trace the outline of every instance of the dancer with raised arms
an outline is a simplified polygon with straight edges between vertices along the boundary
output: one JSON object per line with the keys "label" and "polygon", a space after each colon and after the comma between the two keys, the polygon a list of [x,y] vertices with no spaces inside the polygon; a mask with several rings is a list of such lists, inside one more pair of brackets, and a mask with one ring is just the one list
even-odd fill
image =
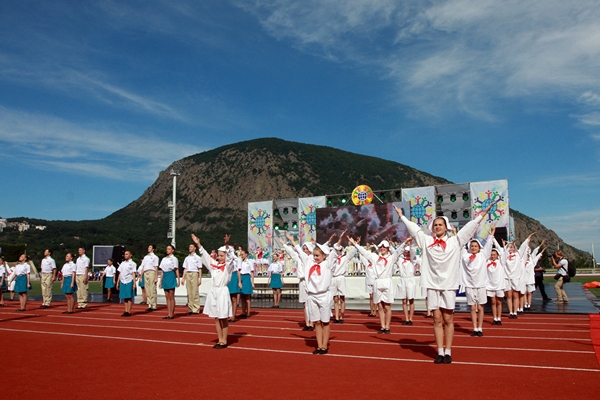
{"label": "dancer with raised arms", "polygon": [[[304,275],[306,280],[307,294],[306,305],[309,321],[315,324],[315,330],[317,342],[317,349],[312,353],[318,355],[323,355],[328,353],[328,346],[330,335],[330,326],[332,302],[332,296],[329,289],[332,281],[333,271],[335,267],[336,261],[335,253],[330,251],[329,245],[335,236],[334,233],[326,243],[322,244],[316,243],[314,248],[312,257],[302,252],[297,254],[302,262],[298,265],[298,270],[303,269],[299,274]],[[284,246],[284,250],[291,256],[293,251],[288,246]],[[339,246],[347,231],[343,231],[338,242]],[[294,239],[289,235],[286,237],[296,246]]]}
{"label": "dancer with raised arms", "polygon": [[228,321],[233,315],[230,294],[227,285],[230,282],[232,273],[235,267],[235,253],[233,247],[229,245],[230,234],[225,235],[224,242],[224,246],[220,247],[217,252],[216,260],[213,260],[201,245],[200,240],[194,233],[191,237],[198,247],[200,256],[204,264],[210,272],[212,280],[212,285],[207,295],[203,313],[208,316],[215,319],[216,330],[218,337],[218,343],[213,347],[216,349],[223,349],[229,346],[227,340],[229,322]]}
{"label": "dancer with raised arms", "polygon": [[[371,253],[359,245],[360,239],[356,240],[349,238],[349,242],[358,250],[360,254],[372,264],[375,275],[375,279],[373,289],[373,302],[378,305],[381,327],[378,334],[391,334],[390,326],[392,313],[391,309],[391,305],[394,301],[394,291],[392,277],[394,266],[401,253],[390,246],[388,240],[383,240],[378,246],[379,253]],[[404,247],[405,243],[403,243],[400,248]]]}
{"label": "dancer with raised arms", "polygon": [[[304,273],[304,268],[301,267],[303,262],[300,257],[299,254],[303,253],[310,258],[312,258],[315,244],[311,242],[305,242],[301,247],[298,245],[294,245],[294,247],[288,246],[282,238],[278,238],[284,250],[292,259],[296,264],[296,274],[299,280],[299,302],[303,304],[304,306],[305,326],[301,329],[304,331],[314,331],[314,325],[308,317],[308,314],[306,302],[307,294],[306,281]],[[294,238],[286,231],[286,237],[290,243],[294,243]]]}
{"label": "dancer with raised arms", "polygon": [[475,238],[471,239],[469,243],[469,250],[463,249],[463,253],[461,257],[461,284],[465,287],[467,303],[470,307],[471,316],[473,327],[472,337],[483,337],[483,332],[484,306],[487,302],[487,290],[486,290],[488,278],[486,265],[490,257],[493,243],[490,236],[488,236],[485,246],[482,247],[481,242]]}
{"label": "dancer with raised arms", "polygon": [[497,202],[493,202],[474,219],[468,223],[454,236],[447,236],[447,232],[452,230],[447,217],[436,217],[430,222],[429,227],[432,235],[426,235],[419,226],[406,218],[401,209],[394,205],[396,211],[419,247],[422,249],[421,280],[421,286],[427,288],[428,308],[433,310],[434,320],[434,334],[438,351],[438,355],[434,361],[437,365],[441,363],[447,364],[452,362],[451,350],[454,333],[453,315],[455,306],[456,292],[459,286],[460,272],[460,249],[476,234],[477,229],[483,218]]}

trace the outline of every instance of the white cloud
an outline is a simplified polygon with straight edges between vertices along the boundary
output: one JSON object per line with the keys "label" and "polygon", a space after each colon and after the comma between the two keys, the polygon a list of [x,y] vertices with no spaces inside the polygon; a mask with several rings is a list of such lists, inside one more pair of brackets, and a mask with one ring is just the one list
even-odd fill
{"label": "white cloud", "polygon": [[553,176],[541,179],[531,183],[532,186],[542,187],[561,188],[575,186],[587,187],[594,190],[596,189],[596,185],[600,183],[600,178],[597,174],[585,173],[580,174],[562,175]]}
{"label": "white cloud", "polygon": [[257,16],[266,31],[278,39],[291,41],[297,48],[332,59],[379,67],[381,76],[396,80],[400,100],[427,114],[457,110],[477,118],[494,119],[494,101],[515,97],[527,97],[534,101],[544,101],[547,97],[575,102],[587,93],[600,92],[600,4],[599,0],[585,0],[574,2],[539,0],[526,1],[456,0],[438,2],[354,1],[331,1],[257,0],[250,6],[244,2],[239,6]]}
{"label": "white cloud", "polygon": [[48,166],[74,173],[98,176],[112,179],[149,181],[155,179],[159,171],[179,159],[205,150],[193,145],[176,143],[162,140],[151,132],[139,132],[133,133],[79,125],[54,117],[17,111],[0,106],[0,142],[16,150],[20,160],[44,169]]}

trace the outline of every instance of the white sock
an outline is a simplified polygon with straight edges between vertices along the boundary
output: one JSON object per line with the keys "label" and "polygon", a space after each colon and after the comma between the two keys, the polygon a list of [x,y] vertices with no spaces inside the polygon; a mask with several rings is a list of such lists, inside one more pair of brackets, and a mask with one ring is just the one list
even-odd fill
{"label": "white sock", "polygon": [[451,356],[451,350],[449,349],[445,349],[445,355],[447,355]]}
{"label": "white sock", "polygon": [[443,356],[444,354],[444,349],[442,348],[438,348],[438,355]]}

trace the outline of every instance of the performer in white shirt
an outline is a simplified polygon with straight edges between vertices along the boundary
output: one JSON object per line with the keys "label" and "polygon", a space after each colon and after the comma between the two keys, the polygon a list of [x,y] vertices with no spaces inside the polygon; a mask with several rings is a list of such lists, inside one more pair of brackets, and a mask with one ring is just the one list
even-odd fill
{"label": "performer in white shirt", "polygon": [[64,311],[63,314],[73,314],[74,310],[75,298],[73,294],[77,292],[76,279],[76,266],[73,260],[76,256],[72,253],[67,253],[65,257],[65,263],[62,268],[61,271],[63,278],[61,281],[61,291],[65,294],[67,305],[67,311]]}
{"label": "performer in white shirt", "polygon": [[[300,267],[302,261],[300,258],[299,254],[302,253],[309,257],[313,256],[315,244],[309,241],[304,243],[301,248],[298,244],[293,247],[289,246],[282,238],[278,238],[284,250],[297,266],[296,270],[296,274],[299,280],[299,302],[304,305],[305,326],[301,329],[304,331],[314,331],[314,325],[308,317],[306,301],[307,296],[306,281],[304,274],[304,269]],[[294,243],[293,237],[286,231],[286,237],[290,243]]]}
{"label": "performer in white shirt", "polygon": [[346,297],[346,275],[348,270],[348,266],[356,253],[356,248],[352,245],[346,254],[344,254],[344,248],[340,245],[334,245],[334,247],[336,258],[336,263],[332,279],[332,284],[330,288],[333,297],[334,305],[334,319],[333,323],[342,324],[344,321],[344,316],[346,305],[345,297]]}
{"label": "performer in white shirt", "polygon": [[272,308],[280,308],[281,293],[284,282],[282,277],[283,269],[283,263],[281,262],[278,254],[274,253],[272,256],[272,261],[269,265],[267,270],[268,276],[268,286],[272,289],[273,293],[274,304]]}
{"label": "performer in white shirt", "polygon": [[[505,295],[506,284],[505,273],[505,268],[500,259],[499,251],[493,248],[490,252],[490,257],[486,263],[486,271],[488,279],[486,286],[486,291],[487,297],[490,297],[492,302],[492,312],[494,320],[491,325],[502,325],[501,319],[502,313],[503,299]],[[490,240],[495,243],[494,237],[495,233],[495,226],[493,226],[490,231]]]}
{"label": "performer in white shirt", "polygon": [[467,300],[467,304],[470,306],[472,323],[474,329],[470,336],[479,337],[483,336],[483,322],[484,316],[483,305],[487,303],[487,282],[488,278],[486,265],[490,257],[493,243],[490,235],[487,239],[485,246],[482,248],[481,242],[474,237],[469,243],[469,251],[463,248],[461,258],[461,283],[465,288]]}
{"label": "performer in white shirt", "polygon": [[79,247],[78,252],[79,256],[76,261],[77,294],[77,298],[78,308],[84,309],[87,308],[88,296],[88,272],[90,264],[90,259],[86,256],[84,247]]}
{"label": "performer in white shirt", "polygon": [[26,307],[28,298],[27,291],[31,290],[30,275],[31,268],[29,264],[29,256],[22,254],[19,258],[17,265],[14,267],[14,271],[13,278],[11,278],[11,281],[15,281],[15,287],[14,291],[19,294],[20,308],[15,311],[19,312],[26,311]]}
{"label": "performer in white shirt", "polygon": [[525,292],[523,308],[525,310],[530,310],[532,299],[532,294],[535,290],[535,274],[534,269],[536,265],[542,256],[545,251],[545,248],[540,250],[541,247],[546,243],[546,239],[543,239],[539,246],[534,249],[531,253],[527,252],[526,258],[524,264],[524,276]]}
{"label": "performer in white shirt", "polygon": [[234,249],[229,244],[230,235],[225,235],[224,241],[225,245],[219,248],[217,252],[216,260],[213,260],[201,245],[200,240],[194,233],[191,238],[198,247],[202,261],[211,274],[212,284],[208,294],[204,308],[203,313],[208,316],[215,319],[218,342],[213,348],[218,349],[223,349],[229,346],[227,340],[229,322],[228,321],[232,316],[231,299],[227,285],[231,279],[231,275],[235,267],[234,258]]}
{"label": "performer in white shirt", "polygon": [[183,272],[181,282],[182,287],[185,283],[187,294],[188,315],[199,314],[200,310],[200,304],[199,287],[202,282],[202,262],[201,258],[197,253],[197,245],[192,243],[188,247],[189,254],[185,259],[183,265]]}
{"label": "performer in white shirt", "polygon": [[365,257],[373,266],[375,277],[373,289],[374,295],[373,294],[374,303],[378,306],[380,317],[381,328],[377,333],[384,334],[391,334],[390,326],[392,313],[391,309],[391,305],[394,301],[393,284],[392,280],[393,268],[401,252],[394,249],[387,240],[383,240],[378,246],[379,253],[372,253],[363,248],[359,243],[352,238],[349,239],[350,244],[354,245],[363,257]]}
{"label": "performer in white shirt", "polygon": [[180,287],[180,279],[178,259],[174,255],[175,247],[169,244],[166,249],[167,256],[162,259],[159,267],[163,272],[160,287],[164,290],[167,304],[168,315],[162,319],[170,320],[174,318],[175,302],[174,294],[176,287]]}
{"label": "performer in white shirt", "polygon": [[121,317],[127,317],[131,316],[132,301],[135,296],[136,288],[136,275],[137,267],[136,263],[132,261],[132,253],[127,249],[124,254],[124,260],[120,265],[118,269],[119,275],[119,279],[117,282],[116,287],[119,292],[119,298],[124,300],[125,310]]}
{"label": "performer in white shirt", "polygon": [[7,290],[8,286],[7,284],[8,280],[8,278],[6,266],[7,265],[3,256],[0,256],[0,307],[4,307],[4,297],[3,293]]}
{"label": "performer in white shirt", "polygon": [[408,220],[403,214],[402,210],[394,205],[395,210],[418,246],[422,249],[421,278],[421,286],[427,288],[428,307],[433,310],[434,318],[434,334],[438,350],[438,357],[433,361],[437,364],[443,363],[447,364],[452,362],[451,349],[454,333],[453,315],[455,306],[456,291],[459,286],[460,274],[459,270],[460,250],[475,234],[482,219],[497,202],[493,202],[478,216],[463,227],[456,236],[448,237],[446,233],[452,229],[446,217],[436,217],[430,223],[429,229],[432,233],[431,237],[426,235],[418,225]]}
{"label": "performer in white shirt", "polygon": [[241,289],[242,311],[240,318],[249,318],[251,314],[251,295],[253,294],[254,286],[254,279],[255,261],[248,258],[248,252],[242,248],[240,252],[239,273],[241,278]]}
{"label": "performer in white shirt", "polygon": [[157,245],[151,244],[148,247],[148,254],[143,259],[140,265],[140,282],[143,276],[143,283],[146,294],[146,301],[148,306],[147,311],[149,312],[157,310],[157,288],[158,274],[159,258],[154,253]]}
{"label": "performer in white shirt", "polygon": [[[333,274],[336,264],[335,252],[330,252],[329,243],[334,239],[335,233],[325,244],[316,244],[311,258],[303,252],[297,254],[302,262],[298,265],[298,269],[304,269],[301,273],[306,278],[307,296],[306,303],[309,320],[315,324],[315,330],[317,342],[317,349],[312,353],[318,355],[323,355],[328,353],[328,346],[330,335],[330,326],[332,302],[332,297],[330,289]],[[341,234],[337,245],[341,245],[341,242],[347,232],[345,231]],[[289,245],[283,248],[291,257]],[[290,234],[288,238],[295,247],[296,244]]]}
{"label": "performer in white shirt", "polygon": [[56,265],[55,260],[51,257],[52,253],[52,249],[45,249],[44,254],[44,258],[41,262],[41,277],[42,303],[41,308],[45,308],[50,307],[52,299],[52,295],[53,283],[56,279]]}
{"label": "performer in white shirt", "polygon": [[107,289],[107,297],[106,301],[111,303],[112,299],[111,296],[112,290],[115,286],[115,282],[114,278],[116,273],[116,269],[113,264],[114,260],[109,258],[107,261],[107,265],[101,275],[101,281],[104,277],[105,279],[104,287]]}
{"label": "performer in white shirt", "polygon": [[514,242],[507,242],[503,239],[504,247],[500,246],[494,237],[494,244],[500,255],[501,263],[505,267],[506,279],[507,302],[509,311],[509,319],[518,319],[518,314],[523,312],[520,308],[521,297],[524,295],[523,270],[523,260],[529,247],[530,238],[536,233],[532,233],[522,244],[518,251]]}
{"label": "performer in white shirt", "polygon": [[414,301],[416,293],[416,281],[415,277],[420,268],[420,261],[415,256],[414,260],[411,255],[411,248],[412,238],[408,238],[403,249],[403,257],[398,259],[396,263],[397,264],[400,277],[397,284],[396,293],[396,297],[402,300],[402,304],[405,320],[404,318],[403,325],[413,326],[414,306]]}

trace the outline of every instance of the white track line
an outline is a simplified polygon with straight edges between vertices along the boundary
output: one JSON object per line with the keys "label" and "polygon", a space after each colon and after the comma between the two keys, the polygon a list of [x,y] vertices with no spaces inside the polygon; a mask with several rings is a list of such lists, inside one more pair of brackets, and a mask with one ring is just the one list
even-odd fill
{"label": "white track line", "polygon": [[[15,321],[18,322],[32,324],[50,325],[97,328],[112,329],[122,329],[168,333],[208,334],[215,335],[214,331],[207,332],[203,331],[194,331],[174,329],[151,328],[124,326],[114,326],[88,324],[63,323],[43,321]],[[518,351],[544,352],[561,353],[588,354],[595,354],[595,351],[564,350],[554,349],[516,348],[476,346],[460,346],[454,345],[453,348],[494,350],[511,351],[511,350]],[[434,348],[433,344],[407,344],[396,342],[392,343],[388,342],[373,342],[349,340],[337,339],[333,338],[329,342],[338,343],[345,343],[367,345],[375,345],[417,347],[430,347]],[[291,337],[264,335],[229,333],[230,336],[268,339],[289,340],[316,341],[315,337]],[[213,326],[206,323],[206,326]]]}
{"label": "white track line", "polygon": [[[561,341],[565,340],[584,341],[591,341],[591,338],[576,338],[554,337],[508,336],[494,336],[486,335],[485,338],[504,339],[531,340],[542,341]],[[121,318],[98,318],[83,316],[76,314],[71,315],[46,315],[49,317],[71,319],[80,319],[98,321],[103,321],[124,322],[125,320]],[[230,325],[230,328],[249,328],[256,329],[301,331],[295,328],[271,326],[267,326],[245,325],[237,323],[234,325]],[[175,321],[163,322],[170,326],[177,325],[214,326],[214,322],[209,322],[185,322]],[[367,335],[376,335],[376,331],[358,331],[333,329],[331,334],[344,333]],[[391,332],[395,336],[406,336],[410,337],[417,336],[431,337],[431,333],[419,333],[407,331],[400,332]],[[161,319],[154,319],[150,320],[135,318],[128,321],[147,323],[158,323],[162,321]],[[22,322],[22,319],[17,319],[12,322]],[[462,338],[467,336],[457,335],[456,338]],[[564,332],[574,332],[568,330]],[[4,320],[8,322],[12,320]]]}
{"label": "white track line", "polygon": [[[0,330],[15,332],[54,335],[69,336],[107,339],[156,343],[163,344],[210,347],[202,343],[193,343],[170,341],[159,341],[150,339],[111,337],[113,336],[82,334],[24,330],[5,328],[0,328]],[[512,364],[483,363],[479,362],[467,362],[453,361],[452,365],[467,365],[497,367],[520,368],[532,369],[573,371],[578,372],[590,372],[599,373],[600,369],[577,368],[565,367],[524,365]],[[410,359],[387,357],[363,356],[336,354],[329,354],[326,356],[345,358],[384,361],[410,362],[427,363],[431,364],[431,360],[426,360]],[[232,346],[229,350],[238,350],[255,351],[271,353],[296,354],[306,356],[312,353],[295,351],[257,348],[250,347]]]}

